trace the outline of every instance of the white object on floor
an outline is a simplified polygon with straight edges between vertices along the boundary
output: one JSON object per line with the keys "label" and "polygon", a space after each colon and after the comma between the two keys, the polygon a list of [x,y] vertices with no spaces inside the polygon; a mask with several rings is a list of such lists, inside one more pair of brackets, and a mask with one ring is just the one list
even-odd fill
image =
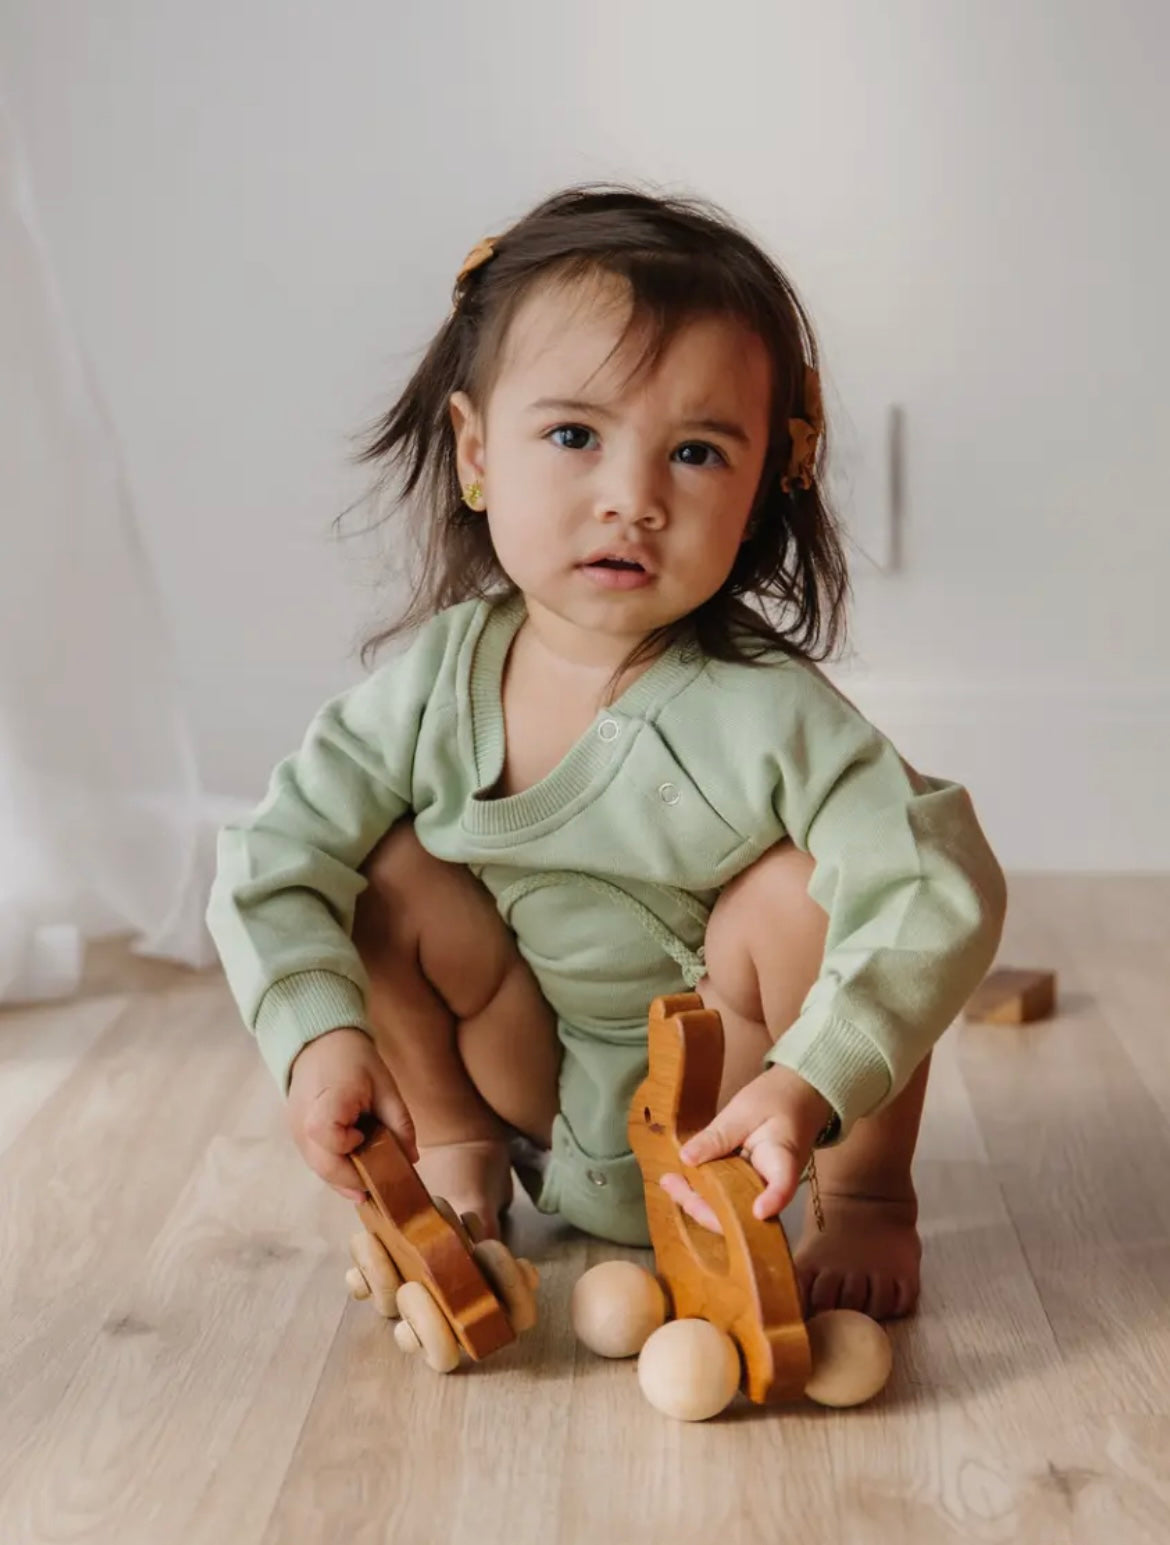
{"label": "white object on floor", "polygon": [[86,944],[79,929],[73,923],[35,925],[10,905],[0,908],[0,1001],[24,1003],[51,1000],[73,995],[80,986]]}

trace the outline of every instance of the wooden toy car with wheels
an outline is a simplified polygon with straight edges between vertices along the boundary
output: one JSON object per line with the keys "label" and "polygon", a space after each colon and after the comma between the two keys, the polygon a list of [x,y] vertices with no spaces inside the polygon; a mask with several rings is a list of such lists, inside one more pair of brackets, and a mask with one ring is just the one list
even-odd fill
{"label": "wooden toy car with wheels", "polygon": [[536,1323],[537,1270],[527,1260],[517,1259],[502,1241],[485,1239],[475,1214],[459,1217],[443,1198],[432,1198],[389,1129],[369,1122],[369,1137],[351,1156],[369,1196],[356,1207],[365,1229],[349,1241],[353,1265],[345,1278],[352,1297],[371,1300],[383,1316],[399,1319],[394,1338],[405,1351],[421,1350],[428,1364],[438,1372],[450,1372],[459,1365],[462,1351],[477,1362],[511,1342]]}
{"label": "wooden toy car with wheels", "polygon": [[[733,1156],[691,1167],[682,1162],[678,1150],[714,1118],[722,1071],[723,1035],[720,1017],[694,993],[657,999],[651,1006],[648,1031],[649,1071],[630,1103],[629,1137],[643,1177],[656,1276],[629,1262],[605,1262],[579,1279],[570,1312],[581,1340],[609,1357],[639,1354],[639,1379],[646,1397],[661,1411],[684,1420],[703,1420],[726,1408],[740,1387],[753,1403],[777,1402],[805,1396],[827,1405],[859,1405],[882,1389],[893,1365],[889,1340],[880,1324],[852,1310],[828,1310],[805,1323],[793,1264],[780,1220],[759,1220],[751,1210],[763,1182],[745,1159]],[[723,1232],[717,1233],[691,1220],[658,1183],[665,1173],[679,1174],[714,1210]]]}

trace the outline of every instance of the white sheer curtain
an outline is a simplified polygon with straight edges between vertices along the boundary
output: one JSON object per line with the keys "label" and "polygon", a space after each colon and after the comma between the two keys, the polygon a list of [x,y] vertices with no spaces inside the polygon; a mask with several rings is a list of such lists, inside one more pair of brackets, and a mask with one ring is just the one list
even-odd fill
{"label": "white sheer curtain", "polygon": [[202,966],[214,957],[202,917],[209,876],[208,844],[190,739],[179,700],[176,670],[159,596],[135,526],[114,438],[60,302],[10,116],[0,100],[0,1001],[66,995],[76,988],[85,938],[130,932],[136,951]]}

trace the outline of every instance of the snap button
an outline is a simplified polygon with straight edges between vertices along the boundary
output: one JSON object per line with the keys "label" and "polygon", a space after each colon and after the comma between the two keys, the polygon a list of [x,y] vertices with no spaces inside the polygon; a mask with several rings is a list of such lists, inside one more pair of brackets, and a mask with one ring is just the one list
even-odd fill
{"label": "snap button", "polygon": [[591,1169],[587,1171],[587,1179],[595,1186],[604,1188],[607,1184],[607,1178],[604,1173],[595,1169]]}
{"label": "snap button", "polygon": [[620,726],[617,721],[611,718],[606,718],[601,721],[598,727],[598,735],[603,741],[611,742],[617,738],[620,733]]}
{"label": "snap button", "polygon": [[665,782],[659,786],[658,791],[660,798],[669,805],[676,805],[682,796],[677,786],[670,782]]}

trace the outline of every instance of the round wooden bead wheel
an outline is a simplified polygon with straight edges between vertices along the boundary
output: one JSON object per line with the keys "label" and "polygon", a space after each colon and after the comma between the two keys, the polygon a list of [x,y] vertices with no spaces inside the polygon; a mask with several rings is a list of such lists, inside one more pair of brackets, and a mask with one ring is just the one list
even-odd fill
{"label": "round wooden bead wheel", "polygon": [[517,1335],[534,1327],[537,1322],[537,1311],[535,1291],[539,1278],[535,1267],[526,1259],[517,1259],[502,1241],[485,1239],[475,1244],[472,1253],[477,1264],[496,1296],[502,1303],[513,1329]]}
{"label": "round wooden bead wheel", "polygon": [[456,1231],[470,1252],[475,1245],[486,1238],[484,1227],[478,1214],[474,1212],[457,1214],[446,1198],[435,1196],[431,1199],[434,1207]]}
{"label": "round wooden bead wheel", "polygon": [[425,1285],[418,1281],[405,1282],[398,1291],[397,1303],[402,1322],[395,1329],[395,1340],[402,1349],[408,1351],[422,1350],[426,1362],[435,1372],[446,1373],[453,1371],[460,1363],[460,1349],[455,1335],[441,1309]]}
{"label": "round wooden bead wheel", "polygon": [[808,1320],[808,1328],[814,1370],[805,1390],[806,1396],[819,1404],[832,1407],[850,1407],[862,1404],[875,1396],[885,1385],[891,1374],[893,1355],[888,1335],[879,1323],[859,1312],[845,1309],[824,1311]]}
{"label": "round wooden bead wheel", "polygon": [[[472,1250],[478,1236],[473,1234],[467,1225],[466,1219],[457,1214],[446,1198],[439,1196],[432,1196],[432,1205],[456,1232],[469,1252]],[[466,1216],[475,1219],[474,1213]]]}
{"label": "round wooden bead wheel", "polygon": [[602,1262],[586,1271],[574,1286],[570,1300],[570,1319],[578,1339],[593,1352],[608,1358],[624,1358],[637,1355],[653,1332],[666,1322],[669,1308],[662,1285],[654,1275],[636,1263],[621,1259]]}
{"label": "round wooden bead wheel", "polygon": [[460,1215],[460,1219],[473,1244],[478,1244],[487,1238],[486,1231],[479,1215],[474,1212],[468,1212]]}
{"label": "round wooden bead wheel", "polygon": [[364,1230],[350,1237],[350,1254],[355,1264],[347,1273],[346,1280],[351,1296],[356,1299],[372,1298],[375,1308],[386,1318],[398,1318],[397,1293],[402,1284],[402,1279],[381,1241],[368,1231]]}
{"label": "round wooden bead wheel", "polygon": [[735,1398],[741,1379],[740,1353],[731,1336],[703,1318],[685,1318],[667,1322],[648,1337],[639,1355],[637,1370],[640,1387],[648,1402],[665,1415],[681,1421],[703,1421],[721,1413]]}

